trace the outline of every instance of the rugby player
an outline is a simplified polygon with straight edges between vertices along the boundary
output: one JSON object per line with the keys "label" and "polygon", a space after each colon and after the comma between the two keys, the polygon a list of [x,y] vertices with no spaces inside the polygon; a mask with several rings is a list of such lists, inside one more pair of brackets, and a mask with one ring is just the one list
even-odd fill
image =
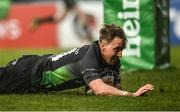
{"label": "rugby player", "polygon": [[[133,93],[127,91],[121,90],[120,85],[120,59],[122,56],[122,52],[126,45],[127,40],[124,31],[118,26],[112,24],[110,25],[105,25],[101,28],[99,32],[100,36],[98,41],[93,42],[92,44],[83,46],[80,48],[76,48],[65,53],[57,54],[49,54],[40,56],[36,55],[25,55],[15,60],[10,62],[4,67],[0,67],[0,93],[21,93],[36,92],[40,92],[61,91],[67,89],[71,89],[87,85],[92,91],[96,95],[124,96],[140,96],[144,94],[153,90],[153,85],[147,84],[139,89]],[[108,79],[108,77],[114,77],[112,78]],[[106,79],[103,78],[107,77]]]}

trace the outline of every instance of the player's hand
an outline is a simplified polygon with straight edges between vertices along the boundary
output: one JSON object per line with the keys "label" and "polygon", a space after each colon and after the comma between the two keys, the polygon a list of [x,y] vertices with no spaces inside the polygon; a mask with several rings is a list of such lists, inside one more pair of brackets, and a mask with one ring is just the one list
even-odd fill
{"label": "player's hand", "polygon": [[145,84],[147,85],[143,86],[140,88],[134,93],[133,92],[133,96],[141,96],[146,93],[152,91],[154,88],[154,86],[150,84]]}
{"label": "player's hand", "polygon": [[38,29],[39,25],[40,27],[39,18],[34,18],[36,19],[33,19],[30,25],[30,30],[33,31],[37,29]]}

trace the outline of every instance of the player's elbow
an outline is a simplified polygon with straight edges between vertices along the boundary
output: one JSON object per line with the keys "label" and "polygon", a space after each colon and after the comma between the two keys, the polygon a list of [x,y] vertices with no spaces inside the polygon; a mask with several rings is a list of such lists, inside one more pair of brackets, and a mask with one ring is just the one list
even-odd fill
{"label": "player's elbow", "polygon": [[101,79],[95,79],[97,80],[93,80],[92,83],[91,81],[89,85],[95,95],[99,96],[106,95],[107,91],[106,89],[106,85],[104,83]]}
{"label": "player's elbow", "polygon": [[104,90],[97,90],[95,92],[94,90],[94,94],[97,96],[101,96],[104,95]]}
{"label": "player's elbow", "polygon": [[109,96],[110,95],[106,87],[100,87],[93,90],[93,91],[95,95],[100,96],[107,96],[108,95]]}

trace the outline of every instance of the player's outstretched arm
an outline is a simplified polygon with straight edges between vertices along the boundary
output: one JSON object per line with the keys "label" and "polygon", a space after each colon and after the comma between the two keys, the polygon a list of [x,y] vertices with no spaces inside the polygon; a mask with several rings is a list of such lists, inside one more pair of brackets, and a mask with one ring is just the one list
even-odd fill
{"label": "player's outstretched arm", "polygon": [[148,84],[144,86],[143,86],[137,90],[137,91],[133,93],[121,90],[118,89],[105,83],[104,83],[102,79],[97,79],[95,80],[94,80],[89,83],[89,87],[91,88],[95,95],[100,95],[115,96],[135,96],[133,97],[141,96],[146,93],[152,91],[154,89],[153,85],[149,84]]}
{"label": "player's outstretched arm", "polygon": [[49,16],[47,17],[42,18],[38,17],[34,18],[30,24],[30,30],[35,30],[41,25],[45,23],[52,22],[56,21],[54,20],[54,16]]}

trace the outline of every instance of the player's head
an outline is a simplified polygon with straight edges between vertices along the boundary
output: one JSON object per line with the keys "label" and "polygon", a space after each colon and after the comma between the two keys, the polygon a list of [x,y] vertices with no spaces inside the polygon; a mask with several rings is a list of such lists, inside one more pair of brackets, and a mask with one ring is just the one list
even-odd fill
{"label": "player's head", "polygon": [[108,64],[113,64],[122,57],[122,50],[125,48],[127,41],[125,34],[122,28],[120,28],[120,27],[113,24],[109,25],[105,25],[101,28],[99,33],[100,33],[99,41],[100,45],[100,46],[102,57]]}

